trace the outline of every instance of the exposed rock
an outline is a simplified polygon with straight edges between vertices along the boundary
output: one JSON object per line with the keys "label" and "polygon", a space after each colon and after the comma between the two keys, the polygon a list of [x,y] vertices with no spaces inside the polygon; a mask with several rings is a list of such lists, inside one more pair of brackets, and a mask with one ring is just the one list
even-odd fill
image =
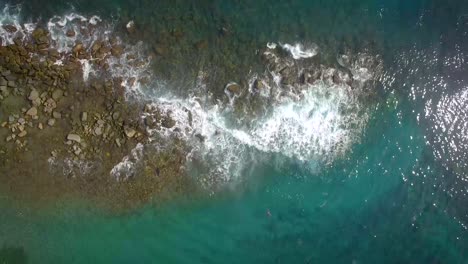
{"label": "exposed rock", "polygon": [[161,123],[162,126],[166,128],[171,128],[175,126],[176,124],[175,120],[174,120],[169,116],[165,116],[167,117],[164,117]]}
{"label": "exposed rock", "polygon": [[76,34],[74,30],[70,29],[69,31],[68,29],[66,33],[67,37],[74,37]]}
{"label": "exposed rock", "polygon": [[47,123],[48,123],[49,126],[54,126],[56,122],[56,120],[52,118],[53,119],[49,119]]}
{"label": "exposed rock", "polygon": [[40,38],[45,36],[46,35],[46,31],[44,29],[40,28],[36,28],[32,33],[32,36],[34,40],[38,43],[39,43]]}
{"label": "exposed rock", "polygon": [[121,147],[121,143],[119,138],[117,138],[116,137],[115,142],[118,147]]}
{"label": "exposed rock", "polygon": [[81,141],[81,137],[79,135],[70,133],[69,135],[68,133],[67,140],[74,141],[78,143],[82,142]]}
{"label": "exposed rock", "polygon": [[1,26],[8,32],[10,33],[14,33],[18,30],[17,29],[15,26],[11,25],[5,25]]}
{"label": "exposed rock", "polygon": [[44,104],[44,111],[47,113],[51,113],[57,106],[55,100],[51,98],[49,98]]}
{"label": "exposed rock", "polygon": [[123,47],[121,46],[114,46],[113,48],[112,46],[111,53],[112,55],[116,57],[120,57],[123,53]]}
{"label": "exposed rock", "polygon": [[83,44],[79,43],[80,44],[76,44],[73,49],[73,51],[72,49],[73,53],[78,53],[83,50],[84,47]]}
{"label": "exposed rock", "polygon": [[241,86],[239,84],[235,83],[230,83],[226,85],[226,90],[233,94],[238,95],[241,93]]}
{"label": "exposed rock", "polygon": [[5,86],[0,86],[0,93],[4,96],[8,96],[9,93],[7,87]]}
{"label": "exposed rock", "polygon": [[8,86],[14,88],[16,87],[16,82],[14,81],[8,81]]}
{"label": "exposed rock", "polygon": [[262,90],[260,89],[264,88],[264,85],[262,81],[257,79],[256,79],[253,84],[253,88],[257,90]]}
{"label": "exposed rock", "polygon": [[59,112],[54,111],[53,113],[53,117],[56,119],[61,119],[61,113]]}
{"label": "exposed rock", "polygon": [[101,126],[97,126],[94,130],[94,134],[98,136],[102,135],[103,131],[102,133],[102,127]]}
{"label": "exposed rock", "polygon": [[37,116],[38,112],[36,107],[31,107],[26,113],[26,115],[33,117]]}
{"label": "exposed rock", "polygon": [[39,92],[38,94],[37,90],[33,89],[30,93],[29,97],[28,98],[29,100],[33,102],[37,100],[39,97]]}
{"label": "exposed rock", "polygon": [[39,122],[38,127],[41,131],[43,129],[43,125],[44,124],[40,123]]}
{"label": "exposed rock", "polygon": [[102,43],[98,41],[97,41],[92,45],[91,49],[93,53],[93,54],[97,52],[101,49],[102,45]]}
{"label": "exposed rock", "polygon": [[129,21],[126,25],[127,32],[130,34],[131,34],[135,33],[136,29],[136,25],[135,25],[134,21]]}
{"label": "exposed rock", "polygon": [[21,138],[26,136],[27,135],[27,131],[25,130],[21,131],[18,135],[18,137],[20,137]]}
{"label": "exposed rock", "polygon": [[81,116],[81,120],[82,122],[86,122],[88,118],[87,112],[82,112]]}
{"label": "exposed rock", "polygon": [[53,49],[49,51],[49,56],[55,59],[59,59],[60,58],[60,54],[57,50]]}
{"label": "exposed rock", "polygon": [[127,126],[124,127],[124,132],[127,137],[129,138],[133,138],[135,136],[136,132],[134,129]]}

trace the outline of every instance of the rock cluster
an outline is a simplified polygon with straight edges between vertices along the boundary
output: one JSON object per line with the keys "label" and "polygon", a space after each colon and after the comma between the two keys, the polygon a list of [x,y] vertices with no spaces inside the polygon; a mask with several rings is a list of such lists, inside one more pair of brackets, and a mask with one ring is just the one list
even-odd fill
{"label": "rock cluster", "polygon": [[[54,49],[49,33],[44,29],[38,28],[25,38],[17,38],[12,45],[0,46],[0,111],[7,114],[8,119],[0,123],[2,128],[8,129],[9,133],[4,137],[7,143],[16,143],[17,149],[23,149],[28,150],[28,138],[43,135],[50,137],[62,139],[65,147],[57,145],[53,153],[66,155],[67,152],[74,155],[76,159],[92,158],[93,155],[102,155],[98,146],[106,145],[105,149],[119,148],[131,140],[135,141],[131,145],[145,140],[145,135],[137,130],[138,116],[124,104],[118,103],[124,100],[119,80],[108,79],[102,80],[95,80],[91,85],[82,80],[82,69],[80,60],[84,59],[95,58],[94,63],[104,70],[108,67],[105,59],[108,55],[118,57],[123,55],[123,48],[114,39],[107,42],[97,41],[90,47],[86,47],[81,43],[77,43],[74,47],[71,54],[61,53]],[[66,36],[73,37],[76,33],[69,31]]]}

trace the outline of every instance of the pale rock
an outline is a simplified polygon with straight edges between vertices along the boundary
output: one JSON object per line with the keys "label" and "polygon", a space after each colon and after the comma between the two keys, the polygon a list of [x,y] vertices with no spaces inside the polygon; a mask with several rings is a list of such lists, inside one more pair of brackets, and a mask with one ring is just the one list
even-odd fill
{"label": "pale rock", "polygon": [[82,112],[81,119],[82,122],[86,122],[88,117],[87,112]]}
{"label": "pale rock", "polygon": [[29,97],[28,98],[30,101],[35,102],[39,97],[39,92],[38,94],[37,90],[33,89],[30,93]]}
{"label": "pale rock", "polygon": [[56,89],[58,90],[54,90],[52,94],[52,98],[56,101],[60,100],[63,96],[63,91],[60,89]]}
{"label": "pale rock", "polygon": [[54,111],[53,113],[53,117],[56,119],[61,119],[61,113],[59,112]]}
{"label": "pale rock", "polygon": [[38,112],[36,107],[31,107],[28,111],[27,109],[26,115],[30,116],[32,117],[37,116]]}
{"label": "pale rock", "polygon": [[129,138],[133,138],[135,136],[136,132],[134,129],[126,126],[125,128],[124,126],[124,131],[125,135]]}
{"label": "pale rock", "polygon": [[49,126],[54,126],[56,122],[56,120],[54,119],[49,119],[47,123],[48,123]]}
{"label": "pale rock", "polygon": [[74,142],[80,143],[81,141],[81,139],[79,135],[70,133],[69,135],[68,133],[67,140],[72,141],[76,141]]}
{"label": "pale rock", "polygon": [[27,131],[25,130],[21,131],[18,135],[18,137],[20,137],[21,138],[26,136],[27,135]]}
{"label": "pale rock", "polygon": [[99,126],[95,128],[94,133],[94,134],[98,136],[102,135],[103,131],[102,133],[102,127]]}

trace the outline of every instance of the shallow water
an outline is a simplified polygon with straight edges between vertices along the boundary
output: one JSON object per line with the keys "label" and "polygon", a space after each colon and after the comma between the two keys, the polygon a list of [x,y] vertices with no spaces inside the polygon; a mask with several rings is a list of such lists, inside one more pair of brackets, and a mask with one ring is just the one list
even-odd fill
{"label": "shallow water", "polygon": [[[186,36],[179,42],[171,42],[171,59],[163,58],[154,70],[171,90],[195,87],[196,75],[185,78],[179,74],[186,69],[213,71],[221,86],[214,80],[213,92],[222,94],[227,81],[246,73],[245,64],[256,70],[255,49],[265,48],[267,42],[317,44],[331,61],[347,48],[357,51],[370,50],[372,54],[380,54],[384,61],[383,75],[367,108],[366,126],[344,155],[322,164],[316,160],[300,161],[297,155],[268,154],[254,149],[255,155],[240,159],[248,169],[234,172],[241,175],[242,181],[228,182],[223,190],[201,199],[176,199],[161,205],[150,205],[125,214],[116,214],[102,211],[83,201],[59,201],[40,210],[13,202],[7,195],[1,196],[0,243],[8,247],[21,249],[16,257],[0,252],[0,260],[7,259],[7,263],[19,262],[24,255],[30,263],[325,263],[467,263],[468,255],[468,181],[466,151],[466,65],[468,41],[468,4],[463,1],[338,1],[258,1],[252,2],[230,1],[203,1],[197,4],[186,1],[165,1],[154,3],[147,1],[83,1],[72,3],[75,10],[88,15],[100,15],[105,19],[121,19],[123,26],[129,18],[146,31],[169,31],[182,27]],[[68,3],[50,1],[45,8],[38,9],[39,1],[23,2],[23,17],[46,17],[71,10]],[[226,25],[232,32],[226,44],[216,42],[220,25]],[[201,39],[208,39],[208,49],[199,52],[193,51],[193,44]],[[142,35],[143,43],[158,42],[158,37],[150,33]],[[268,156],[267,162],[255,162],[248,158]],[[308,157],[318,157],[319,151]],[[230,68],[244,68],[230,72]],[[333,100],[322,100],[333,105]]]}

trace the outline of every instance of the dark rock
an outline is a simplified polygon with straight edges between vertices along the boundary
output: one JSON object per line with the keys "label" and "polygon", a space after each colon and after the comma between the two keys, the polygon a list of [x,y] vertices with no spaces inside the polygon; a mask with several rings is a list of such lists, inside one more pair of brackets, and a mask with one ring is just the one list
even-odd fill
{"label": "dark rock", "polygon": [[10,33],[14,33],[17,32],[17,28],[15,26],[11,25],[5,25],[1,26],[8,32]]}
{"label": "dark rock", "polygon": [[73,49],[72,51],[76,54],[76,53],[80,53],[83,49],[84,48],[83,44],[79,43],[80,44],[76,44]]}
{"label": "dark rock", "polygon": [[126,126],[124,128],[124,132],[127,137],[129,138],[133,138],[135,136],[136,132],[133,128]]}
{"label": "dark rock", "polygon": [[264,88],[264,85],[262,81],[257,79],[256,79],[253,84],[253,88],[257,90],[260,90]]}
{"label": "dark rock", "polygon": [[112,55],[116,57],[120,57],[123,53],[123,47],[121,46],[114,46],[113,48],[112,46],[111,53]]}
{"label": "dark rock", "polygon": [[195,137],[202,143],[205,141],[206,137],[198,133],[194,135],[196,136]]}
{"label": "dark rock", "polygon": [[57,50],[53,49],[51,50],[49,50],[49,56],[53,58],[58,59],[61,57],[59,52]]}
{"label": "dark rock", "polygon": [[226,85],[226,90],[231,93],[237,95],[239,95],[240,94],[242,90],[240,85],[236,83],[230,83]]}
{"label": "dark rock", "polygon": [[66,34],[67,37],[74,37],[76,35],[75,31],[70,29],[70,30],[67,31]]}
{"label": "dark rock", "polygon": [[162,121],[161,124],[163,127],[167,128],[171,128],[175,126],[176,125],[176,121],[174,120],[169,116],[165,116]]}

